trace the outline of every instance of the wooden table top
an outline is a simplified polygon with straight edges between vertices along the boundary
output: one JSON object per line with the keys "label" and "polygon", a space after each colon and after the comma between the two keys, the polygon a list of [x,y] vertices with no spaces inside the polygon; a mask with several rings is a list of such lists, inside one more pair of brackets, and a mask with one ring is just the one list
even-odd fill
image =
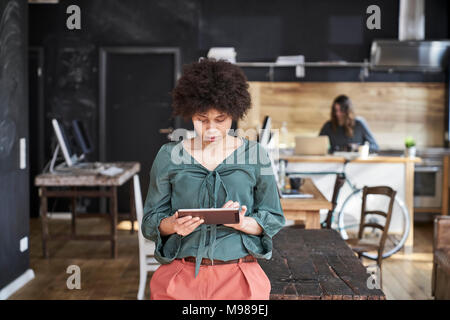
{"label": "wooden table top", "polygon": [[130,179],[135,174],[140,171],[140,162],[107,162],[109,163],[101,163],[106,166],[115,166],[124,169],[123,172],[112,177],[93,172],[82,171],[58,173],[47,173],[41,174],[35,177],[35,185],[38,186],[120,186]]}
{"label": "wooden table top", "polygon": [[335,230],[326,229],[314,230],[297,229],[285,227],[273,239],[273,254],[270,260],[257,259],[270,280],[272,289],[270,299],[356,299],[360,300],[371,299],[377,300],[385,299],[384,293],[379,289],[369,289],[367,283],[370,275],[350,248]]}
{"label": "wooden table top", "polygon": [[313,194],[314,198],[281,198],[280,200],[283,210],[295,210],[314,211],[318,211],[322,209],[332,210],[332,203],[326,199],[313,182],[311,178],[306,178],[304,183],[300,189],[301,192],[309,194]]}

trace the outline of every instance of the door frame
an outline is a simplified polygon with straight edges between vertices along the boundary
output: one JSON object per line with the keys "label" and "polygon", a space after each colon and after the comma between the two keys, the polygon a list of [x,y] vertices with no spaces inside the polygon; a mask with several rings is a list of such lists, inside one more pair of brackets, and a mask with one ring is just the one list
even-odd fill
{"label": "door frame", "polygon": [[[177,47],[158,47],[136,46],[119,46],[111,47],[99,47],[99,113],[98,117],[99,125],[98,139],[99,161],[104,163],[106,156],[106,114],[107,110],[106,105],[106,84],[107,70],[108,54],[112,53],[119,54],[173,54],[174,64],[174,87],[180,76],[180,49]],[[174,125],[176,129],[181,126],[181,120],[176,116]]]}
{"label": "door frame", "polygon": [[41,73],[38,76],[38,99],[37,103],[38,109],[37,108],[38,120],[38,127],[41,129],[37,132],[38,138],[37,137],[38,145],[38,150],[40,150],[37,158],[38,160],[38,165],[40,170],[44,169],[45,163],[45,154],[44,150],[45,132],[45,111],[44,107],[45,103],[45,95],[44,97],[45,89],[45,63],[44,48],[41,46],[30,46],[28,49],[29,52],[33,52],[37,54],[38,58],[38,67]]}
{"label": "door frame", "polygon": [[[28,154],[29,180],[29,189],[30,217],[39,217],[39,204],[38,189],[34,184],[34,179],[35,175],[41,173],[45,166],[45,129],[45,52],[43,46],[30,46],[28,49],[28,55],[27,59],[29,64],[30,54],[34,54],[37,58],[37,70],[28,70],[28,72],[38,72],[37,77],[37,97],[35,113],[37,117],[34,119],[29,118],[28,125],[28,138],[27,138],[29,146],[27,147],[29,155]],[[37,154],[31,155],[31,136],[36,135],[36,145]],[[36,121],[37,132],[31,131],[31,122]],[[30,117],[31,111],[29,103],[28,106],[28,117]],[[30,82],[30,76],[28,76],[28,85]],[[37,205],[37,208],[32,206]],[[31,88],[29,88],[30,93]]]}

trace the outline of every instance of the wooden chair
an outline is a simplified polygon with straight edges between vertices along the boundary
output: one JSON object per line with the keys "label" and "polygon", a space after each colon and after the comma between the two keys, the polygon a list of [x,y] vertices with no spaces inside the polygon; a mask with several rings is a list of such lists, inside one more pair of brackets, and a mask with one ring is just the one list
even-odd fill
{"label": "wooden chair", "polygon": [[328,211],[327,216],[325,221],[323,222],[321,227],[327,229],[331,229],[332,221],[332,217],[336,208],[337,204],[337,200],[341,189],[345,182],[345,178],[344,174],[340,173],[338,174],[337,174],[334,187],[331,201],[332,205],[332,209]]}
{"label": "wooden chair", "polygon": [[143,205],[140,184],[139,180],[139,176],[137,174],[133,176],[134,191],[137,219],[139,226],[138,234],[139,246],[140,277],[139,286],[137,297],[139,300],[143,300],[144,296],[145,288],[147,281],[147,276],[148,272],[152,272],[156,270],[160,265],[154,257],[155,246],[154,242],[144,238],[142,234],[141,224],[143,216]]}
{"label": "wooden chair", "polygon": [[[381,269],[384,249],[387,238],[392,215],[394,200],[396,195],[396,191],[387,186],[366,187],[363,188],[361,217],[358,235],[358,238],[345,240],[347,243],[358,256],[361,260],[363,252],[378,251],[377,260],[377,265],[380,271],[380,285],[382,285],[382,274]],[[367,196],[371,194],[378,195],[384,195],[390,198],[387,212],[379,211],[366,211]],[[382,233],[380,240],[378,244],[366,241],[363,237],[364,229],[368,227],[380,229]],[[366,222],[365,219],[367,215],[380,215],[385,217],[385,224],[383,225],[373,222]]]}

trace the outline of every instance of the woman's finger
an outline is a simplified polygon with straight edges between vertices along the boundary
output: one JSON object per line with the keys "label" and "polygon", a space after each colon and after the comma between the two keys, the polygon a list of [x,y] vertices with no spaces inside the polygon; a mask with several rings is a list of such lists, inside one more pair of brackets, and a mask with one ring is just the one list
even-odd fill
{"label": "woman's finger", "polygon": [[193,223],[188,225],[184,224],[177,227],[177,229],[176,233],[182,236],[186,236],[193,232],[195,229],[203,220],[198,220]]}
{"label": "woman's finger", "polygon": [[183,227],[188,227],[198,222],[200,219],[199,217],[195,217],[191,219],[190,220],[185,222],[184,224],[183,222]]}
{"label": "woman's finger", "polygon": [[200,220],[194,223],[193,226],[195,226],[194,229],[200,225],[204,223],[204,219],[200,219]]}
{"label": "woman's finger", "polygon": [[184,217],[183,217],[176,219],[176,223],[180,225],[183,224],[188,221],[192,219],[192,216],[186,216]]}
{"label": "woman's finger", "polygon": [[233,205],[233,200],[230,200],[228,201],[224,204],[222,208],[227,208]]}
{"label": "woman's finger", "polygon": [[186,227],[186,231],[189,233],[193,232],[198,226],[204,222],[204,220],[202,219],[200,220],[199,220],[190,225],[191,226]]}

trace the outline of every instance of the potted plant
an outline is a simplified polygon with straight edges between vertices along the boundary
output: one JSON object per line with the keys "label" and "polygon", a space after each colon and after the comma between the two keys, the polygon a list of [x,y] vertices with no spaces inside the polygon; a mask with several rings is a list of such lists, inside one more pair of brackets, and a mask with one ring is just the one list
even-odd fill
{"label": "potted plant", "polygon": [[413,138],[409,136],[405,140],[405,156],[412,158],[414,158],[416,155],[416,146],[415,142]]}

